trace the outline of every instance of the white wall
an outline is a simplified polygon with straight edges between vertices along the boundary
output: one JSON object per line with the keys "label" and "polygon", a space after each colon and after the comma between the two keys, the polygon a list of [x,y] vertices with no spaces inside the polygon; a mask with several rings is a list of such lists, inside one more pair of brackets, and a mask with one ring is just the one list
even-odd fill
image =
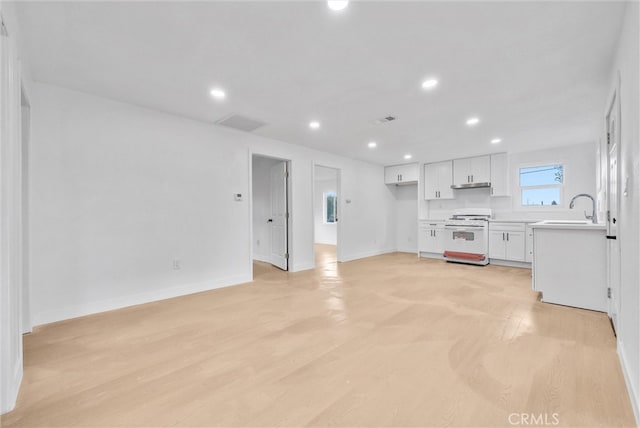
{"label": "white wall", "polygon": [[12,7],[3,2],[0,5],[0,12],[6,25],[8,35],[0,35],[0,413],[4,413],[14,408],[23,373],[22,349],[22,296],[23,288],[22,201],[22,156],[21,89],[22,75],[17,43],[18,33]]}
{"label": "white wall", "polygon": [[[337,171],[319,166],[315,166],[316,174],[317,178],[319,170],[329,170],[321,176],[331,175],[329,172],[333,171],[334,178],[315,179],[314,198],[314,219],[315,243],[322,244],[337,245],[337,223],[325,223],[324,218],[324,194],[331,192],[337,192]],[[340,212],[338,212],[338,218],[340,222]]]}
{"label": "white wall", "polygon": [[[619,197],[620,204],[618,237],[621,249],[621,305],[618,321],[618,350],[630,393],[637,421],[640,421],[639,409],[640,397],[640,267],[639,259],[640,251],[640,173],[640,134],[639,130],[640,110],[640,69],[640,33],[639,29],[640,9],[638,2],[628,3],[620,39],[612,68],[611,87],[615,87],[619,72],[621,84],[621,156],[619,165],[623,192]],[[606,106],[603,99],[603,120]]]}
{"label": "white wall", "polygon": [[[420,198],[420,218],[445,219],[449,217],[454,209],[483,207],[493,209],[495,219],[584,219],[584,210],[591,214],[591,202],[583,198],[576,200],[575,209],[569,209],[569,200],[578,193],[587,193],[596,197],[596,152],[597,146],[594,137],[594,142],[535,151],[512,153],[508,154],[510,197],[491,197],[488,189],[467,189],[454,191],[456,199],[452,200],[430,201],[424,201],[423,197]],[[564,197],[561,206],[557,208],[523,208],[519,206],[518,170],[521,166],[538,163],[558,163],[564,164]]]}
{"label": "white wall", "polygon": [[267,221],[271,215],[271,198],[270,177],[271,168],[282,161],[259,156],[253,156],[252,169],[252,190],[253,232],[253,259],[266,262],[270,262],[271,236],[271,230]]}
{"label": "white wall", "polygon": [[390,186],[395,196],[396,218],[396,246],[398,251],[405,252],[417,253],[418,220],[418,199],[417,195],[418,189],[418,185],[403,185],[401,186]]}
{"label": "white wall", "polygon": [[[241,202],[234,201],[233,193],[249,194],[250,152],[291,160],[292,240],[290,244],[291,271],[313,268],[312,164],[316,162],[342,169],[342,193],[353,202],[343,205],[341,220],[344,226],[339,258],[348,260],[395,250],[395,239],[393,197],[383,183],[383,167],[157,112],[46,84],[36,84],[32,98],[31,181],[31,279],[33,320],[36,325],[90,313],[251,280],[252,256],[249,198]],[[182,270],[172,270],[173,259],[181,260]]]}

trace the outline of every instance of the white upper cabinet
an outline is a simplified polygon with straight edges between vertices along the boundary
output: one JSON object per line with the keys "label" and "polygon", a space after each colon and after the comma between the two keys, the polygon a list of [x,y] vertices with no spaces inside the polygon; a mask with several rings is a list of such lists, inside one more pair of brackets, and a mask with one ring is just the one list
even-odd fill
{"label": "white upper cabinet", "polygon": [[491,180],[490,178],[491,185],[490,196],[510,196],[508,174],[507,153],[501,153],[499,154],[490,155],[490,171]]}
{"label": "white upper cabinet", "polygon": [[444,161],[436,163],[425,164],[424,169],[425,182],[424,191],[424,197],[426,200],[445,199],[453,199],[454,197],[453,191],[451,187],[453,180],[453,167],[452,161]]}
{"label": "white upper cabinet", "polygon": [[419,175],[419,167],[417,163],[411,163],[413,164],[394,165],[385,167],[385,184],[413,184],[417,183]]}
{"label": "white upper cabinet", "polygon": [[470,158],[459,159],[453,160],[453,171],[454,185],[459,186],[468,186],[483,183],[489,183],[491,178],[491,167],[490,156],[482,156]]}

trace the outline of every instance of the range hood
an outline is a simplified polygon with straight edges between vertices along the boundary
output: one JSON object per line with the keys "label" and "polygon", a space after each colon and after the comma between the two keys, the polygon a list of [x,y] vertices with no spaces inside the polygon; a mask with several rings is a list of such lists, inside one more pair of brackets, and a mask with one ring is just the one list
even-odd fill
{"label": "range hood", "polygon": [[490,188],[492,183],[488,182],[481,182],[477,183],[473,183],[454,185],[449,186],[453,189],[463,189],[484,188]]}

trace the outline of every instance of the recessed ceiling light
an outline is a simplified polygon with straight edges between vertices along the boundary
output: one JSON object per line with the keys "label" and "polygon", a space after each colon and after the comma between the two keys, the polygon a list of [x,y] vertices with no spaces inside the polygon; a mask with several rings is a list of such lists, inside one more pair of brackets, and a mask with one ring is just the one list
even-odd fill
{"label": "recessed ceiling light", "polygon": [[309,127],[312,129],[319,129],[320,127],[320,123],[317,121],[312,121],[309,123]]}
{"label": "recessed ceiling light", "polygon": [[501,142],[502,140],[499,138],[495,138],[491,140],[492,145],[493,144],[497,144]]}
{"label": "recessed ceiling light", "polygon": [[348,0],[327,0],[327,4],[329,8],[335,11],[340,11],[344,9],[348,6],[349,2]]}
{"label": "recessed ceiling light", "polygon": [[428,79],[424,81],[423,80],[422,87],[423,89],[427,90],[435,88],[438,84],[438,80],[434,79]]}
{"label": "recessed ceiling light", "polygon": [[404,157],[404,159],[408,160],[412,158],[412,155],[410,154],[405,154]]}
{"label": "recessed ceiling light", "polygon": [[370,148],[374,148],[377,147],[377,143],[373,141],[372,141],[368,143],[368,147]]}
{"label": "recessed ceiling light", "polygon": [[476,117],[472,117],[467,120],[466,123],[469,126],[473,126],[477,125],[480,121],[480,119]]}
{"label": "recessed ceiling light", "polygon": [[226,98],[226,94],[222,89],[218,88],[215,88],[210,91],[211,96],[217,99],[221,100]]}

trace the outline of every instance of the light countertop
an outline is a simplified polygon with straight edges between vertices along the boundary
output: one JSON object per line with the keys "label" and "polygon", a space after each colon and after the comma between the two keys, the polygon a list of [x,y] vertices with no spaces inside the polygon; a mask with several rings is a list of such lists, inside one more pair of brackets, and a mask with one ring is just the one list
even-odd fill
{"label": "light countertop", "polygon": [[607,229],[605,223],[600,223],[594,224],[590,222],[577,221],[573,221],[567,220],[568,221],[556,220],[547,220],[531,224],[531,228],[550,229],[579,230],[586,230],[603,231]]}

